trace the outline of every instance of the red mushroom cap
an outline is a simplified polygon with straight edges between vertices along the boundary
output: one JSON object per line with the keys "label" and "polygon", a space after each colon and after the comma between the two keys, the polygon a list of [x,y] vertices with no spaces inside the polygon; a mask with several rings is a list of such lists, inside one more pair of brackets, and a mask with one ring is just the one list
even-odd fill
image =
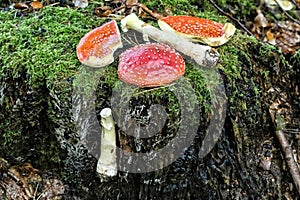
{"label": "red mushroom cap", "polygon": [[80,62],[88,66],[95,67],[102,67],[108,65],[114,61],[113,54],[115,50],[122,47],[122,43],[119,30],[115,21],[113,20],[106,23],[99,27],[94,29],[85,35],[80,41],[77,47],[77,56]]}
{"label": "red mushroom cap", "polygon": [[205,37],[219,37],[223,35],[225,33],[223,29],[223,25],[214,21],[202,18],[199,18],[191,16],[167,16],[169,17],[165,17],[158,19],[166,23],[176,31],[182,33],[190,35]]}
{"label": "red mushroom cap", "polygon": [[129,84],[136,85],[140,87],[153,87],[168,84],[176,80],[184,74],[185,70],[185,64],[184,60],[180,54],[170,47],[164,44],[154,43],[147,44],[141,44],[131,48],[127,50],[120,55],[118,69],[118,75],[120,79]]}
{"label": "red mushroom cap", "polygon": [[235,28],[232,24],[228,23],[224,25],[220,23],[207,19],[190,16],[169,16],[158,19],[158,23],[161,29],[170,31],[175,32],[182,35],[187,38],[193,41],[197,41],[205,43],[211,46],[217,46],[223,44],[228,41],[230,37],[234,34]]}

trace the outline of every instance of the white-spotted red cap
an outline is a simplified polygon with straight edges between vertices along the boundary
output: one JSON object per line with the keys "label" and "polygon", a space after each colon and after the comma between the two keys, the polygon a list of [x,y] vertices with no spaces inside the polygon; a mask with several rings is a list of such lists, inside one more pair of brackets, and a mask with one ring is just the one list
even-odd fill
{"label": "white-spotted red cap", "polygon": [[115,21],[113,20],[106,23],[99,27],[94,29],[85,35],[80,41],[77,47],[77,56],[80,62],[87,66],[96,67],[103,67],[113,62],[114,61],[113,54],[115,50],[122,47],[122,43],[119,30]]}
{"label": "white-spotted red cap", "polygon": [[159,19],[158,22],[160,28],[165,31],[171,31],[176,33],[182,35],[190,40],[194,41],[198,41],[207,44],[211,46],[218,46],[227,42],[234,33],[235,32],[235,28],[232,24],[228,23],[224,25],[220,23],[207,19],[190,16],[168,16]]}
{"label": "white-spotted red cap", "polygon": [[122,53],[119,58],[118,73],[119,78],[125,82],[129,84],[136,85],[140,87],[154,87],[168,84],[176,80],[180,77],[184,75],[185,71],[185,64],[184,60],[180,54],[170,47],[164,44],[154,43],[150,43],[148,44],[141,44],[131,48]]}

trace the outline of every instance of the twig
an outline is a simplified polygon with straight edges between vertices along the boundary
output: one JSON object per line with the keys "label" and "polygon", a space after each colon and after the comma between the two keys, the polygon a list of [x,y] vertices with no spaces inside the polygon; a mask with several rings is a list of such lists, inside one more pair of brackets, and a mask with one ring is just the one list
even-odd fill
{"label": "twig", "polygon": [[300,21],[294,18],[285,10],[284,10],[278,2],[277,0],[275,0],[275,1],[280,8],[285,14],[289,19],[296,23],[300,25]]}
{"label": "twig", "polygon": [[213,0],[209,0],[210,3],[220,12],[229,18],[234,21],[246,32],[251,36],[255,37],[252,32],[245,27],[240,21],[229,14],[220,8]]}
{"label": "twig", "polygon": [[299,134],[300,134],[300,133],[299,129],[285,129],[284,132],[286,133]]}
{"label": "twig", "polygon": [[52,4],[46,5],[49,6],[55,6],[60,4],[60,2],[57,2]]}
{"label": "twig", "polygon": [[134,94],[133,95],[133,96],[137,96],[148,92],[154,91],[159,89],[166,88],[169,86],[174,85],[174,83],[170,84],[169,84],[165,86],[157,87],[146,90],[140,91],[142,92],[138,92]]}
{"label": "twig", "polygon": [[157,19],[161,18],[164,16],[159,13],[154,12],[147,7],[146,5],[139,3],[136,5],[138,6],[144,10],[146,12],[147,12],[152,16]]}
{"label": "twig", "polygon": [[283,129],[281,125],[276,124],[276,121],[280,121],[277,119],[281,117],[275,118],[274,113],[273,113],[270,108],[269,111],[272,121],[276,128],[275,135],[276,133],[277,139],[278,139],[281,146],[282,150],[284,154],[285,160],[287,163],[289,167],[291,176],[292,176],[293,180],[299,195],[300,195],[300,176],[297,164],[296,163],[293,156],[293,152],[291,147],[287,139],[286,138],[284,133],[282,129]]}
{"label": "twig", "polygon": [[300,7],[295,0],[291,0],[294,5],[295,5],[298,10],[300,10]]}
{"label": "twig", "polygon": [[128,5],[124,5],[119,7],[112,10],[111,13],[114,13],[120,10],[126,8],[124,9],[128,8],[137,7],[141,8],[146,12],[148,13],[153,17],[157,19],[162,18],[160,17],[164,17],[161,14],[157,13],[156,13],[151,10],[145,5],[141,3],[133,3],[135,4]]}
{"label": "twig", "polygon": [[286,162],[287,162],[290,169],[290,172],[293,178],[297,191],[298,189],[299,196],[300,194],[300,176],[298,168],[293,157],[293,153],[289,143],[286,138],[285,135],[282,130],[278,130],[277,132],[276,130],[276,135],[281,145],[283,151],[285,155]]}

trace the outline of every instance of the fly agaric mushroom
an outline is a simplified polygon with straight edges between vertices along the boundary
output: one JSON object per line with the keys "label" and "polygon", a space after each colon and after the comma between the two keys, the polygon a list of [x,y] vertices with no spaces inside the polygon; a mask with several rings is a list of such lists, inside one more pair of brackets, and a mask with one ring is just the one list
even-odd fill
{"label": "fly agaric mushroom", "polygon": [[169,16],[167,17],[163,17],[158,20],[158,24],[161,29],[165,31],[175,32],[176,33],[183,36],[191,41],[195,41],[200,42],[207,44],[211,46],[219,46],[227,42],[233,35],[236,29],[231,23],[227,23],[224,25],[207,19],[190,16]]}
{"label": "fly agaric mushroom", "polygon": [[122,43],[119,30],[115,21],[113,20],[106,23],[99,27],[94,29],[85,35],[80,41],[77,47],[77,56],[80,62],[87,66],[94,67],[103,67],[110,64],[114,61],[113,54],[115,50],[122,47]]}
{"label": "fly agaric mushroom", "polygon": [[149,43],[147,44],[141,44],[131,48],[122,53],[119,58],[118,73],[119,78],[125,82],[129,84],[136,85],[140,87],[154,87],[163,85],[168,84],[176,80],[184,74],[185,70],[185,64],[184,60],[180,54],[170,47],[164,44],[154,43]]}
{"label": "fly agaric mushroom", "polygon": [[133,29],[143,34],[143,36],[150,37],[156,41],[162,43],[164,43],[179,51],[195,60],[198,65],[209,67],[213,67],[219,59],[219,55],[217,51],[206,45],[197,44],[190,42],[183,38],[179,35],[172,32],[162,31],[144,22],[137,17],[136,14],[132,13],[121,20],[121,27],[124,32],[128,31],[128,29]]}

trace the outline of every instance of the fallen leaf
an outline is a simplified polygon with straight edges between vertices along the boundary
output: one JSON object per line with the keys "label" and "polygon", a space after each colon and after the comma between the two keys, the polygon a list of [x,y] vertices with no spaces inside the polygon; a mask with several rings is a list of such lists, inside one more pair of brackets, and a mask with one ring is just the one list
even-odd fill
{"label": "fallen leaf", "polygon": [[277,37],[276,38],[276,45],[280,47],[285,53],[292,53],[296,51],[296,50],[300,48],[300,25],[294,22],[291,22],[287,21],[285,22],[280,22],[278,23],[280,35],[279,33]]}
{"label": "fallen leaf", "polygon": [[126,5],[130,6],[134,6],[133,5],[138,3],[138,0],[127,0],[126,3]]}
{"label": "fallen leaf", "polygon": [[266,32],[266,35],[267,41],[273,41],[275,38],[274,34],[269,30]]}
{"label": "fallen leaf", "polygon": [[15,5],[14,3],[14,8],[17,9],[27,9],[28,7],[28,5],[24,3],[16,3]]}
{"label": "fallen leaf", "polygon": [[60,195],[64,194],[65,188],[63,182],[57,179],[47,179],[43,181],[43,183],[44,187],[41,195],[43,198],[44,199],[53,199],[57,200],[61,199],[61,197]]}
{"label": "fallen leaf", "polygon": [[39,170],[35,169],[30,163],[24,163],[17,165],[11,166],[9,169],[7,165],[8,165],[7,161],[0,157],[0,166],[5,165],[5,168],[1,168],[0,174],[1,180],[0,178],[0,199],[4,199],[2,197],[7,200],[27,200],[31,199],[50,200],[61,200],[65,190],[65,186],[61,180],[49,178],[43,178],[40,174]]}
{"label": "fallen leaf", "polygon": [[112,10],[110,6],[103,6],[96,8],[95,11],[96,14],[101,17],[108,17],[108,15],[112,13]]}
{"label": "fallen leaf", "polygon": [[268,26],[269,24],[267,20],[264,16],[260,10],[257,11],[258,15],[255,17],[254,21],[255,23],[258,27],[262,27],[264,28]]}
{"label": "fallen leaf", "polygon": [[44,6],[43,5],[41,2],[37,1],[34,1],[29,4],[31,5],[33,9],[40,9]]}

